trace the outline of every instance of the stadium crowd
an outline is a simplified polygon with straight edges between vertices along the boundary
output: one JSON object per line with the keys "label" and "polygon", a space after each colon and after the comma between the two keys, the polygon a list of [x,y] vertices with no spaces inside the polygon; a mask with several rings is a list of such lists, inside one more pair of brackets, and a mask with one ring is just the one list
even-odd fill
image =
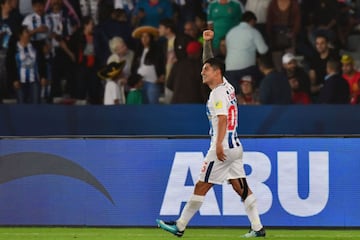
{"label": "stadium crowd", "polygon": [[239,104],[306,104],[317,103],[340,104],[360,104],[360,74],[359,70],[360,52],[360,0],[75,0],[0,0],[0,103],[9,103],[54,104],[152,104],[205,103],[210,89],[203,85],[201,76],[202,32],[206,29],[214,29],[213,49],[217,57],[223,59],[226,64],[226,77],[235,87]]}

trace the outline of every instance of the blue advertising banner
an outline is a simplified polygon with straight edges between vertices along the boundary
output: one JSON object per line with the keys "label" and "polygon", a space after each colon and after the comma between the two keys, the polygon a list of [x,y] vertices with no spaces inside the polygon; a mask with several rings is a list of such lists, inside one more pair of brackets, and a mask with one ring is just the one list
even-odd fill
{"label": "blue advertising banner", "polygon": [[[0,225],[78,225],[101,226],[155,226],[155,218],[176,219],[190,196],[209,144],[209,139],[150,139],[0,139]],[[360,160],[357,153],[360,139],[352,138],[248,138],[242,140],[244,151],[244,161],[249,183],[256,195],[260,215],[265,226],[336,226],[347,227],[360,226],[360,193],[358,186],[360,167]],[[241,200],[227,183],[210,190],[202,207],[189,224],[192,226],[249,226]]]}

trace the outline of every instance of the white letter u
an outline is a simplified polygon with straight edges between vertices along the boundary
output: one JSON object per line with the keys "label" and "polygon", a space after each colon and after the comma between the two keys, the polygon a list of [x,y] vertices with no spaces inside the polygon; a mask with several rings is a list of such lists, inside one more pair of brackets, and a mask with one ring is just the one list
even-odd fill
{"label": "white letter u", "polygon": [[325,207],[327,203],[329,195],[329,152],[309,152],[309,191],[308,198],[304,199],[300,199],[298,192],[298,167],[297,152],[278,152],[278,194],[280,203],[287,212],[293,215],[303,217],[307,217],[315,215],[321,212]]}

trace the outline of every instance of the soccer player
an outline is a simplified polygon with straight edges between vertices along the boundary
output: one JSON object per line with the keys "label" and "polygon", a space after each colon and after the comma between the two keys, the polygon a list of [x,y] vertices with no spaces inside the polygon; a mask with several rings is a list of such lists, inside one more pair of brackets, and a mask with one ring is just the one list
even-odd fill
{"label": "soccer player", "polygon": [[186,227],[193,216],[200,208],[204,200],[206,194],[214,184],[221,184],[225,181],[228,181],[241,198],[244,203],[246,212],[251,224],[251,230],[243,236],[248,238],[255,237],[265,237],[265,229],[261,223],[256,204],[256,199],[247,183],[242,159],[243,149],[241,144],[237,135],[238,113],[237,102],[234,87],[223,77],[225,69],[224,63],[220,60],[213,57],[213,52],[211,46],[211,42],[215,32],[206,29],[203,33],[204,41],[202,77],[204,83],[210,87],[211,91],[207,104],[207,114],[209,119],[210,125],[211,144],[201,169],[199,180],[195,186],[193,194],[185,206],[179,218],[175,221],[167,222],[158,219],[156,220],[159,227],[177,236],[181,237],[184,233]]}

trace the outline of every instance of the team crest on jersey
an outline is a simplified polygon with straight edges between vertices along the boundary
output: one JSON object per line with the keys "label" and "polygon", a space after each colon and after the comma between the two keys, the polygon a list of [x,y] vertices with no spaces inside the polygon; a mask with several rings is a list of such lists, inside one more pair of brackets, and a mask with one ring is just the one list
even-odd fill
{"label": "team crest on jersey", "polygon": [[215,103],[215,108],[217,109],[221,109],[222,107],[222,101],[218,101],[216,102]]}

